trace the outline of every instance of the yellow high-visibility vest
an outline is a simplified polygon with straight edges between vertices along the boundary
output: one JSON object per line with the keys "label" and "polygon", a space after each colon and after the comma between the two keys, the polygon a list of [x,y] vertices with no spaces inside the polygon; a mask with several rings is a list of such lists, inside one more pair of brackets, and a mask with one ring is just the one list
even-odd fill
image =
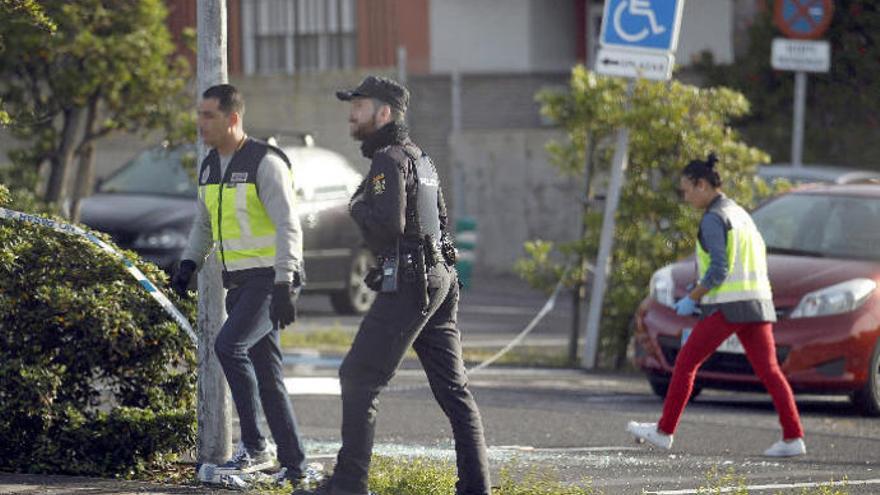
{"label": "yellow high-visibility vest", "polygon": [[[738,301],[757,300],[772,300],[772,292],[767,272],[766,248],[762,237],[749,214],[732,200],[725,197],[709,210],[719,215],[727,228],[726,243],[726,258],[728,273],[723,282],[709,291],[701,300],[701,304],[718,304]],[[706,274],[712,258],[698,241],[696,247],[696,255],[700,280]]]}
{"label": "yellow high-visibility vest", "polygon": [[256,183],[259,164],[270,149],[281,156],[290,168],[290,162],[281,150],[249,137],[242,146],[233,156],[223,177],[220,176],[220,161],[217,151],[212,149],[202,163],[199,184],[199,196],[204,203],[211,219],[211,228],[214,241],[218,244],[221,261],[226,271],[273,267],[276,254],[276,229],[259,197]]}

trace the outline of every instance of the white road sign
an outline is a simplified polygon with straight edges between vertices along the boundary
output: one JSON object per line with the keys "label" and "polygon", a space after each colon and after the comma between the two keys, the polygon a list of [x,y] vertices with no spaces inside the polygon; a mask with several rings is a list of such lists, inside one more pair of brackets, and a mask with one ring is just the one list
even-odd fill
{"label": "white road sign", "polygon": [[672,70],[674,63],[674,56],[669,53],[649,53],[606,48],[600,48],[597,55],[596,64],[596,72],[600,74],[633,78],[641,78],[657,80],[667,80],[671,78]]}
{"label": "white road sign", "polygon": [[812,72],[828,72],[830,68],[830,45],[828,41],[819,41],[799,40],[784,38],[775,38],[772,43],[771,66],[778,70]]}

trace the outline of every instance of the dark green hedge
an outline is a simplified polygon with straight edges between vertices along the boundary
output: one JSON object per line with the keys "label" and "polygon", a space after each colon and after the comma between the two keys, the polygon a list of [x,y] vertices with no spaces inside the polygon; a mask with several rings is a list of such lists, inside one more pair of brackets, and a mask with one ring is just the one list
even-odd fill
{"label": "dark green hedge", "polygon": [[[31,224],[0,220],[0,470],[122,476],[128,477],[194,448],[196,427],[195,386],[196,350],[187,336],[124,268],[121,262],[83,239]],[[125,255],[158,286],[167,287],[167,277],[161,270],[126,251]],[[194,322],[194,304],[164,292]],[[8,190],[0,184],[0,206],[14,209]]]}

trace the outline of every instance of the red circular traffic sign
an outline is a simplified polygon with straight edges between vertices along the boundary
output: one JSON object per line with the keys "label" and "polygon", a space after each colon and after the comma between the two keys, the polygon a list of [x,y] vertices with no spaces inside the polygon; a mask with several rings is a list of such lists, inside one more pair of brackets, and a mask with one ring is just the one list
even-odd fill
{"label": "red circular traffic sign", "polygon": [[774,24],[788,37],[798,39],[815,39],[821,37],[830,25],[833,15],[833,0],[776,0],[774,12]]}

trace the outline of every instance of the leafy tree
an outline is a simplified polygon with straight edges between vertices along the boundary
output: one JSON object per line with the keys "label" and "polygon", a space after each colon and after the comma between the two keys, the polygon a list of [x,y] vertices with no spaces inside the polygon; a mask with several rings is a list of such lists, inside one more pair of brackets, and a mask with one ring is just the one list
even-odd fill
{"label": "leafy tree", "polygon": [[[629,162],[618,212],[611,271],[601,322],[600,365],[619,365],[628,341],[628,325],[640,300],[645,296],[651,274],[664,265],[692,253],[699,214],[678,200],[676,194],[681,169],[690,159],[703,158],[711,151],[717,152],[726,193],[745,205],[752,204],[756,194],[767,193],[766,185],[754,175],[757,164],[766,162],[767,154],[742,142],[727,123],[748,113],[749,103],[741,94],[726,88],[702,89],[675,81],[666,83],[638,80],[627,107],[626,82],[616,78],[600,77],[578,65],[572,72],[569,92],[543,91],[538,96],[544,114],[558,123],[567,131],[567,140],[548,144],[548,152],[561,173],[574,177],[582,174],[589,139],[595,144],[594,162],[599,174],[608,175],[614,148],[614,132],[623,125],[630,129]],[[585,214],[586,235],[577,241],[557,244],[541,240],[529,241],[525,247],[530,257],[518,261],[516,270],[534,285],[546,287],[548,282],[562,275],[567,264],[573,267],[566,274],[570,286],[583,277],[580,258],[594,259],[598,248],[603,213],[596,211]]]}
{"label": "leafy tree", "polygon": [[[0,35],[6,41],[0,56],[0,96],[13,121],[12,134],[30,145],[10,155],[18,168],[35,169],[46,161],[49,167],[44,199],[57,204],[72,197],[71,217],[78,217],[78,200],[91,190],[93,179],[94,143],[114,131],[140,132],[160,128],[175,136],[190,120],[191,104],[183,91],[188,71],[186,60],[174,56],[175,46],[164,23],[167,12],[161,0],[45,0],[37,3],[46,17],[58,26],[53,33],[38,24],[20,21],[20,17],[0,16]],[[7,0],[7,4],[25,4],[37,7],[36,2]],[[32,178],[35,174],[21,173]]]}
{"label": "leafy tree", "polygon": [[[806,163],[826,163],[880,169],[880,117],[877,113],[880,102],[880,3],[873,0],[835,0],[833,18],[828,30],[823,36],[831,44],[831,65],[829,73],[810,73],[808,77],[803,156]],[[696,67],[705,74],[709,85],[722,84],[743,92],[752,104],[753,112],[734,124],[748,141],[768,151],[776,163],[790,160],[794,77],[793,72],[773,70],[770,64],[772,38],[784,36],[773,23],[772,8],[756,17],[749,31],[749,48],[731,65],[716,65],[708,55]]]}
{"label": "leafy tree", "polygon": [[[0,0],[0,19],[6,19],[6,23],[25,23],[44,30],[49,33],[54,32],[56,25],[46,16],[41,7],[32,0]],[[0,99],[0,126],[10,124],[11,120],[8,114],[2,107],[2,99]],[[4,50],[5,41],[2,32],[0,32],[0,51]]]}

